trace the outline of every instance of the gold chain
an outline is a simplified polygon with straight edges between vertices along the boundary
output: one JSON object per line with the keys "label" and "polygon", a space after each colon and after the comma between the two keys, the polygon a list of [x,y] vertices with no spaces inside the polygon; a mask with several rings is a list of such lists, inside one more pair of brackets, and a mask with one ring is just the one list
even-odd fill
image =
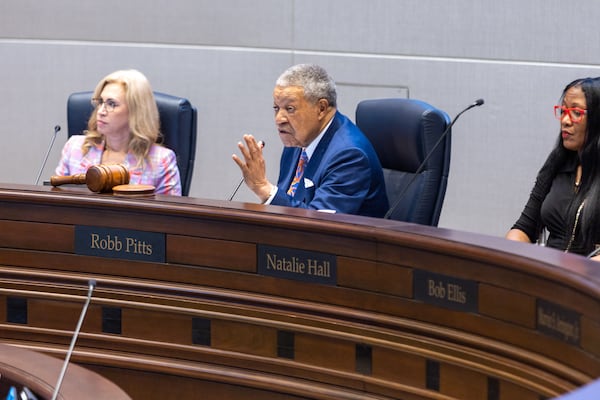
{"label": "gold chain", "polygon": [[565,253],[569,251],[574,241],[576,233],[577,226],[579,221],[580,215],[585,202],[585,199],[580,205],[578,208],[576,215],[575,221],[571,237],[565,250]]}

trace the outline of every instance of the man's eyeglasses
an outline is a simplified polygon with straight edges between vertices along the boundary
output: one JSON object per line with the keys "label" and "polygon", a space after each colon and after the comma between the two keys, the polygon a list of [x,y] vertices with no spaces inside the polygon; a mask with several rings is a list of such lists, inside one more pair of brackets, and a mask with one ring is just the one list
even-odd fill
{"label": "man's eyeglasses", "polygon": [[557,119],[562,120],[562,119],[566,113],[572,122],[576,123],[580,122],[587,113],[587,110],[582,109],[577,107],[573,107],[569,108],[564,106],[555,105],[554,108],[554,114]]}
{"label": "man's eyeglasses", "polygon": [[98,109],[104,106],[106,111],[110,112],[114,111],[115,108],[119,106],[119,104],[118,104],[112,100],[107,100],[105,101],[101,98],[91,98],[91,103],[94,107],[94,108]]}

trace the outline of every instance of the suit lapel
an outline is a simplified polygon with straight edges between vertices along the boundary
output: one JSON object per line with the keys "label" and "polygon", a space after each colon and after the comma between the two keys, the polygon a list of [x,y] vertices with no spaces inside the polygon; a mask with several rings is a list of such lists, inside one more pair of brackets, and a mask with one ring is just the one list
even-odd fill
{"label": "suit lapel", "polygon": [[[295,199],[300,200],[304,198],[306,194],[304,179],[308,179],[314,182],[314,177],[334,135],[338,130],[343,122],[339,112],[336,112],[334,119],[317,146],[305,168],[303,177],[300,181],[296,190]],[[282,189],[287,191],[293,179],[301,152],[301,148],[285,148],[280,168],[286,173],[280,175],[286,179],[281,181],[283,185]],[[283,168],[288,168],[284,171]],[[312,199],[306,199],[309,201]]]}
{"label": "suit lapel", "polygon": [[[324,156],[334,135],[338,130],[341,124],[340,114],[336,111],[333,121],[319,142],[308,163],[305,168],[303,178],[300,182],[296,191],[295,199],[299,200],[304,199],[308,202],[312,200],[312,196],[314,196],[314,189],[308,192],[305,187],[305,179],[312,181],[314,185],[318,185],[319,176],[315,177]],[[299,150],[298,156],[299,158],[300,151]]]}
{"label": "suit lapel", "polygon": [[281,188],[285,191],[287,191],[294,177],[297,166],[300,156],[301,152],[301,148],[293,147],[295,148],[289,147],[284,149],[285,155],[282,161],[282,168],[287,168],[287,169],[282,176],[282,186]]}
{"label": "suit lapel", "polygon": [[315,174],[325,154],[334,135],[338,130],[341,124],[340,113],[337,111],[331,124],[323,136],[312,155],[303,175],[312,181]]}

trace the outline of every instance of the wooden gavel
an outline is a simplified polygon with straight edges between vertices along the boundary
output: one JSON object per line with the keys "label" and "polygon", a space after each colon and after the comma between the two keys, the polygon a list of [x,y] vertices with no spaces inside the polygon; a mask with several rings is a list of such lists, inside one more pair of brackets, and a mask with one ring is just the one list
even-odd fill
{"label": "wooden gavel", "polygon": [[91,167],[84,173],[66,176],[52,176],[50,182],[52,186],[57,186],[67,184],[86,184],[91,191],[98,193],[107,192],[111,192],[113,187],[129,183],[129,173],[126,167],[120,164],[112,164],[108,165],[100,164]]}

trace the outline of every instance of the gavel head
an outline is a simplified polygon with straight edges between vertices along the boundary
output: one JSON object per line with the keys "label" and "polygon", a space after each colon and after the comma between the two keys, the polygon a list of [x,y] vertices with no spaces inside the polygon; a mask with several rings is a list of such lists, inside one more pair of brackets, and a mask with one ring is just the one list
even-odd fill
{"label": "gavel head", "polygon": [[98,165],[94,165],[87,170],[85,178],[87,187],[92,191],[97,193],[110,192],[114,186],[125,184],[129,184],[129,173],[126,167],[120,164],[102,164]]}

